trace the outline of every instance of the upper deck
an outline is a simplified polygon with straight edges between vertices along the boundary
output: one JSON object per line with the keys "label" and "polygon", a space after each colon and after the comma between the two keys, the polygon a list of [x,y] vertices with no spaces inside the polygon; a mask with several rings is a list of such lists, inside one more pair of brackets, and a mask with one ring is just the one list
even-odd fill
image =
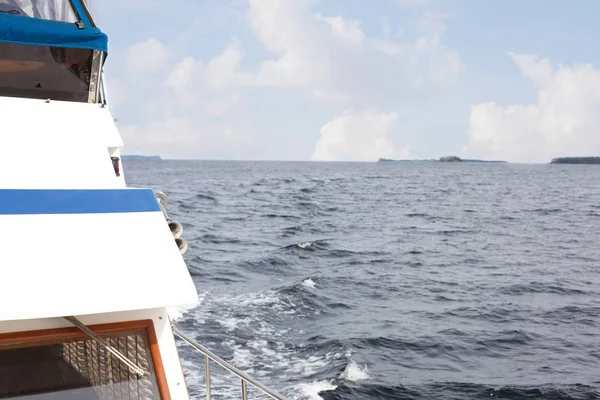
{"label": "upper deck", "polygon": [[93,103],[99,102],[101,69],[108,50],[108,37],[96,27],[84,1],[80,0],[0,0],[0,96]]}

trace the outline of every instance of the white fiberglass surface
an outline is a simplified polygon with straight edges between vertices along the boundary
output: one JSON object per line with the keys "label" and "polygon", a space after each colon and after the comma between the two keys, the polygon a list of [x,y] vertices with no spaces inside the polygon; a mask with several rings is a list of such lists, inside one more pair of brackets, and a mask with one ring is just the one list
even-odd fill
{"label": "white fiberglass surface", "polygon": [[33,215],[0,215],[0,243],[5,244],[0,252],[0,268],[3,278],[0,282],[0,304],[13,304],[13,307],[0,307],[0,321],[6,321],[58,317],[66,315],[83,315],[193,304],[197,302],[197,293],[193,282],[161,212],[128,213]]}
{"label": "white fiberglass surface", "polygon": [[78,19],[72,6],[70,0],[0,0],[0,13],[7,14],[18,15],[49,20],[75,23]]}
{"label": "white fiberglass surface", "polygon": [[31,99],[0,97],[0,111],[1,131],[8,134],[2,135],[2,148],[7,149],[0,158],[0,170],[12,172],[0,174],[0,188],[23,189],[87,189],[120,188],[126,186],[123,177],[116,177],[107,148],[121,147],[123,143],[109,110],[98,105],[85,103],[35,100]]}

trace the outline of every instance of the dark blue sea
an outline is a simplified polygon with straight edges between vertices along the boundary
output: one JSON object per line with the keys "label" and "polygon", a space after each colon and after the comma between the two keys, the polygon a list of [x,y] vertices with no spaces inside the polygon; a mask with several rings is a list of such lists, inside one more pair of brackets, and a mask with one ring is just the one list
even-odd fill
{"label": "dark blue sea", "polygon": [[[364,399],[600,399],[600,166],[566,165],[330,163],[177,161],[129,160],[124,167],[128,185],[163,190],[169,197],[169,215],[183,223],[190,249],[185,258],[202,303],[195,309],[186,310],[174,321],[179,328],[228,361],[292,399],[354,400]],[[198,400],[204,397],[203,358],[181,342],[183,365],[191,396]],[[213,399],[239,398],[239,382],[213,366]],[[249,398],[265,398],[250,390]]]}

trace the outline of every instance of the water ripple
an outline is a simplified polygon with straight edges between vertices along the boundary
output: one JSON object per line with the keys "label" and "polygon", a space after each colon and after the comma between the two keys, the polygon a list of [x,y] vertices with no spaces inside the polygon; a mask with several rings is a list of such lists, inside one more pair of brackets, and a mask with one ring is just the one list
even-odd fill
{"label": "water ripple", "polygon": [[[128,184],[163,190],[169,197],[169,213],[183,223],[190,250],[184,258],[201,295],[201,304],[176,320],[179,327],[225,358],[295,400],[430,399],[600,399],[600,343],[597,332],[600,327],[600,233],[595,222],[600,214],[600,168],[530,165],[477,165],[397,164],[161,161],[129,160],[125,162]],[[202,358],[181,345],[183,366],[192,399],[204,397]],[[215,371],[215,398],[239,397],[239,382]]]}

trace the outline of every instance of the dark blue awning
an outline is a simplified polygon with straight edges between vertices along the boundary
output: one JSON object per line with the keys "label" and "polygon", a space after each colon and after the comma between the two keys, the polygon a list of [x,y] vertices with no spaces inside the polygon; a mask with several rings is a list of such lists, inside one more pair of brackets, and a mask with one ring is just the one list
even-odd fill
{"label": "dark blue awning", "polygon": [[106,35],[92,24],[79,0],[73,0],[71,3],[75,12],[78,22],[65,22],[33,17],[22,14],[0,12],[0,42],[40,46],[46,46],[68,48],[81,48],[102,51],[106,53],[108,49],[108,39]]}

